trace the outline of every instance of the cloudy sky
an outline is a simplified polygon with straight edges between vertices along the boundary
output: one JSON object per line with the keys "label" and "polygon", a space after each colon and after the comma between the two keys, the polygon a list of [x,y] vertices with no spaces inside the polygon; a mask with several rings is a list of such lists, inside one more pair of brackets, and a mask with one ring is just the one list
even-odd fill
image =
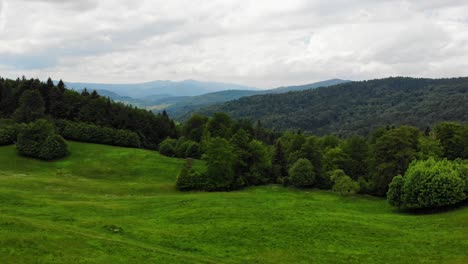
{"label": "cloudy sky", "polygon": [[358,80],[392,76],[445,77],[468,76],[468,0],[414,0],[410,1],[384,0],[202,0],[20,0],[0,0],[0,76],[13,77],[21,76],[62,79],[69,81],[126,83],[165,79],[176,80],[191,79],[230,82],[266,88],[284,85],[300,84],[333,78]]}

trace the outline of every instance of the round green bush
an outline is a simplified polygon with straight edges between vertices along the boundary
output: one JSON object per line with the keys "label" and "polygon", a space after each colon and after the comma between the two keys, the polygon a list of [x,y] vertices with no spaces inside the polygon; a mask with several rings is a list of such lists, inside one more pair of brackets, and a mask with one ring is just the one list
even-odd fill
{"label": "round green bush", "polygon": [[433,159],[429,159],[425,161],[417,161],[412,163],[405,174],[405,178],[403,188],[403,205],[407,208],[431,208],[454,204],[463,201],[466,197],[464,193],[465,183],[460,174],[460,168],[458,164],[447,160],[437,161]]}
{"label": "round green bush", "polygon": [[68,153],[66,144],[62,137],[56,134],[53,124],[45,120],[41,119],[33,123],[31,123],[22,127],[19,132],[16,147],[19,154],[25,156],[46,160],[51,160],[65,157]]}
{"label": "round green bush", "polygon": [[166,139],[160,143],[159,150],[160,154],[171,157],[175,156],[175,148],[177,141],[174,139],[168,138]]}
{"label": "round green bush", "polygon": [[315,181],[315,173],[314,168],[310,161],[307,159],[301,158],[296,161],[289,171],[289,180],[288,182],[292,185],[298,187],[311,187],[314,185]]}
{"label": "round green bush", "polygon": [[343,196],[357,193],[360,189],[360,186],[358,182],[352,180],[352,178],[347,175],[346,175],[344,171],[340,169],[336,169],[331,173],[330,178],[333,183],[334,183],[332,188],[334,192],[338,192]]}
{"label": "round green bush", "polygon": [[387,199],[391,205],[410,209],[425,208],[435,208],[458,203],[467,198],[464,192],[466,189],[466,181],[464,174],[465,170],[462,163],[445,160],[437,161],[431,158],[423,161],[416,161],[411,164],[403,177],[399,176],[394,177],[390,185],[387,195]]}

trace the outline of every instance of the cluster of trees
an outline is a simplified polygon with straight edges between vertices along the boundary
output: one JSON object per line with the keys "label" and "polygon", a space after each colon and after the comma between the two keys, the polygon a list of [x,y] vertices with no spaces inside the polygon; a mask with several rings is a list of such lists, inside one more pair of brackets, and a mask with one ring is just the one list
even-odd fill
{"label": "cluster of trees", "polygon": [[[204,172],[195,172],[191,167],[189,162],[178,178],[177,185],[180,190],[205,190],[209,191],[222,190],[233,190],[247,186],[265,184],[273,181],[271,177],[273,147],[266,144],[274,141],[279,134],[263,128],[259,122],[255,125],[245,120],[235,121],[225,114],[217,113],[211,118],[199,115],[192,116],[181,128],[182,137],[177,140],[167,139],[161,143],[160,150],[162,154],[172,154],[178,157],[202,157],[206,162],[208,169]],[[197,156],[189,155],[196,152]],[[194,148],[198,151],[190,151]]]}
{"label": "cluster of trees", "polygon": [[183,125],[181,132],[184,136],[178,139],[166,139],[161,146],[161,152],[180,157],[191,157],[183,154],[186,148],[182,148],[183,142],[198,144],[199,156],[206,161],[207,170],[203,172],[195,172],[188,161],[178,178],[177,185],[181,190],[230,190],[255,185],[278,183],[303,188],[312,188],[331,189],[345,195],[356,193],[362,193],[385,197],[391,184],[396,175],[404,175],[415,160],[443,160],[468,159],[468,125],[451,122],[438,123],[433,129],[422,130],[411,126],[389,126],[376,129],[367,137],[355,135],[347,138],[340,138],[334,135],[318,136],[306,134],[299,131],[280,134],[269,131],[262,135],[272,135],[265,138],[258,138],[259,133],[255,129],[249,129],[248,122],[231,120],[226,114],[218,113],[211,118],[195,115]]}
{"label": "cluster of trees", "polygon": [[466,95],[468,91],[468,78],[434,79],[424,79],[396,77],[382,79],[347,83],[329,87],[282,94],[271,94],[250,96],[199,110],[199,113],[211,115],[216,112],[224,112],[235,118],[244,118],[252,120],[261,120],[266,127],[282,131],[299,129],[311,132],[317,135],[335,134],[341,136],[350,136],[355,134],[368,135],[371,131],[387,124],[404,125],[411,125],[422,129],[440,122],[449,120],[460,122],[468,122],[468,115],[466,105]]}
{"label": "cluster of trees", "polygon": [[90,93],[85,89],[81,93],[67,89],[61,80],[56,86],[50,78],[45,83],[35,79],[23,79],[12,80],[0,78],[0,118],[11,119],[18,123],[29,123],[42,118],[53,120],[65,120],[90,124],[120,130],[132,131],[138,135],[141,147],[151,149],[157,149],[160,142],[168,137],[177,138],[177,129],[175,123],[169,118],[165,112],[156,115],[149,111],[114,102],[108,98],[100,96],[94,91]]}

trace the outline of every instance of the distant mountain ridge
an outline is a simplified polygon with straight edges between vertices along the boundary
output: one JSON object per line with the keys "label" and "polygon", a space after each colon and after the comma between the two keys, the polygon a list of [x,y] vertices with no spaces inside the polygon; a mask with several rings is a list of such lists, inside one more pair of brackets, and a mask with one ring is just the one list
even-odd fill
{"label": "distant mountain ridge", "polygon": [[[201,95],[191,96],[174,96],[170,94],[155,94],[139,98],[135,98],[127,96],[122,96],[115,92],[104,89],[96,89],[100,95],[109,97],[114,100],[156,111],[166,110],[173,118],[181,120],[185,118],[188,113],[213,104],[225,102],[241,98],[242,97],[263,94],[269,94],[284,93],[292,91],[297,91],[317,88],[350,82],[349,80],[334,79],[298,86],[290,86],[264,90],[241,90],[231,89],[207,93]],[[87,88],[91,90],[93,86],[87,86]],[[82,84],[77,86],[80,87],[84,85]]]}
{"label": "distant mountain ridge", "polygon": [[194,96],[214,92],[226,90],[257,90],[257,88],[242,85],[216,82],[205,82],[194,80],[174,81],[159,80],[150,82],[130,84],[115,84],[95,83],[65,82],[65,84],[68,88],[76,90],[81,90],[85,88],[89,90],[106,90],[117,94],[120,96],[128,96],[137,99],[145,99],[146,97],[163,95],[178,96]]}

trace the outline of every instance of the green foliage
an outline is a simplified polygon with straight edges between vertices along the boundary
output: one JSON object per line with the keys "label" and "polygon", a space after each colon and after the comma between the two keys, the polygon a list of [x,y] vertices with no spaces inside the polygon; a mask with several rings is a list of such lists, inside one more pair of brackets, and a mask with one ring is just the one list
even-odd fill
{"label": "green foliage", "polygon": [[443,150],[439,140],[434,139],[426,136],[421,136],[419,139],[419,151],[417,154],[417,158],[421,160],[427,159],[433,157],[431,158],[437,159],[441,158],[443,155]]}
{"label": "green foliage", "polygon": [[226,139],[215,137],[208,142],[206,151],[202,158],[206,161],[207,169],[205,174],[206,178],[207,186],[204,187],[204,190],[211,191],[230,190],[236,187],[236,177],[234,169],[235,163],[238,158],[234,149]]}
{"label": "green foliage", "polygon": [[140,140],[139,136],[135,133],[127,130],[118,129],[114,129],[109,127],[103,127],[91,124],[77,122],[65,121],[64,120],[56,122],[60,134],[67,139],[85,142],[127,147],[132,147],[137,148],[141,146]]}
{"label": "green foliage", "polygon": [[200,142],[202,138],[206,123],[208,122],[208,117],[196,114],[194,114],[185,122],[184,123],[182,129],[182,133],[186,138],[196,142]]}
{"label": "green foliage", "polygon": [[271,177],[272,161],[271,152],[268,146],[261,142],[257,140],[252,140],[248,146],[248,152],[251,159],[248,160],[249,168],[248,172],[245,178],[248,185],[258,185],[265,184],[273,182],[273,179]]}
{"label": "green foliage", "polygon": [[343,160],[343,163],[342,167],[346,174],[350,176],[353,180],[357,180],[360,176],[366,178],[369,176],[369,144],[365,138],[360,136],[351,136],[343,142],[342,147],[344,152],[348,158]]}
{"label": "green foliage", "polygon": [[210,118],[206,126],[207,131],[209,132],[212,137],[230,138],[231,133],[232,119],[227,115],[224,113],[215,113],[212,118]]}
{"label": "green foliage", "polygon": [[62,137],[56,134],[53,124],[45,120],[41,119],[33,123],[23,126],[19,132],[17,142],[17,150],[20,155],[41,159],[46,160],[53,160],[65,157],[68,153],[67,146]]}
{"label": "green foliage", "polygon": [[335,170],[331,173],[330,178],[333,183],[333,191],[338,192],[342,195],[344,196],[351,195],[357,193],[360,189],[360,187],[358,183],[354,181],[348,175],[347,176],[343,170],[339,169]]}
{"label": "green foliage", "polygon": [[389,189],[387,193],[387,199],[390,205],[400,208],[403,204],[403,193],[404,179],[400,174],[392,179],[392,181],[389,186]]}
{"label": "green foliage", "polygon": [[413,127],[404,126],[388,130],[376,140],[375,144],[372,147],[372,155],[374,171],[373,180],[375,187],[375,195],[384,196],[388,190],[388,186],[394,176],[405,173],[409,165],[416,157],[419,146],[420,131]]}
{"label": "green foliage", "polygon": [[160,143],[159,150],[159,152],[163,155],[170,157],[174,157],[175,155],[175,150],[177,142],[177,140],[170,138],[168,138],[166,139]]}
{"label": "green foliage", "polygon": [[14,144],[17,138],[18,128],[14,126],[3,126],[5,127],[0,127],[0,146],[9,145]]}
{"label": "green foliage", "polygon": [[277,140],[276,144],[275,145],[274,153],[272,162],[272,166],[273,182],[277,182],[279,183],[282,179],[287,177],[288,175],[288,163],[286,158],[286,154],[283,145],[280,140]]}
{"label": "green foliage", "polygon": [[185,153],[185,157],[190,158],[194,158],[199,159],[201,156],[200,144],[196,142],[192,141],[187,141],[186,144],[187,145],[185,149],[186,149]]}
{"label": "green foliage", "polygon": [[457,123],[451,122],[443,122],[438,124],[434,128],[434,133],[437,139],[439,140],[443,150],[443,157],[453,160],[460,158],[467,159],[468,157],[467,148],[468,150],[468,136],[467,129],[468,125],[462,125]]}
{"label": "green foliage", "polygon": [[193,162],[191,159],[187,159],[178,176],[176,182],[176,186],[178,190],[183,191],[200,190],[204,190],[207,186],[207,179],[206,175],[196,172],[193,168]]}
{"label": "green foliage", "polygon": [[29,123],[41,118],[45,118],[45,103],[41,95],[38,91],[34,90],[25,90],[19,100],[19,106],[13,115],[13,119],[17,122],[24,123]]}
{"label": "green foliage", "polygon": [[310,187],[314,186],[316,178],[315,172],[314,168],[312,164],[309,160],[302,158],[298,160],[294,163],[294,164],[289,170],[289,183],[294,186],[297,187]]}
{"label": "green foliage", "polygon": [[466,197],[464,193],[465,184],[460,174],[460,169],[458,164],[446,160],[436,161],[432,158],[425,161],[416,161],[410,166],[405,174],[405,182],[403,188],[403,205],[407,208],[431,208],[454,204],[464,200]]}
{"label": "green foliage", "polygon": [[261,120],[264,126],[281,131],[301,129],[319,135],[324,135],[333,133],[339,136],[349,136],[355,134],[366,135],[376,128],[385,126],[389,124],[398,125],[411,125],[423,129],[436,123],[448,120],[460,122],[468,122],[468,109],[466,105],[466,95],[468,84],[468,78],[434,79],[408,78],[399,77],[366,81],[352,82],[329,87],[282,94],[271,94],[246,97],[206,108],[200,112],[207,114],[223,111],[234,118],[243,118],[255,121]]}

